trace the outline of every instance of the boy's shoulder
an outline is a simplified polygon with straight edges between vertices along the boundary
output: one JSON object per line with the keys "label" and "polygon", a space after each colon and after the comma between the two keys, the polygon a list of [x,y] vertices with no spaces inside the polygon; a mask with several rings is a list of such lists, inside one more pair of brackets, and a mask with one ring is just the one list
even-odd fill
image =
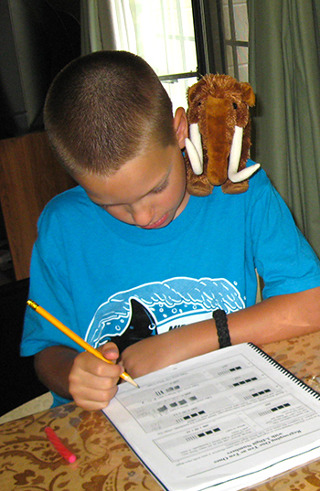
{"label": "boy's shoulder", "polygon": [[[256,186],[260,186],[271,185],[270,180],[262,166],[250,177],[249,182],[253,181],[254,182]],[[256,164],[253,160],[249,159],[246,164],[247,167],[249,167]]]}
{"label": "boy's shoulder", "polygon": [[[249,179],[249,185],[248,189],[244,192],[239,194],[225,194],[223,191],[221,186],[216,187],[213,194],[221,199],[221,200],[229,202],[229,201],[244,202],[244,203],[251,202],[251,203],[261,198],[262,195],[266,195],[271,192],[273,194],[274,188],[271,182],[264,169],[261,166]],[[256,164],[253,160],[248,160],[246,164],[248,168],[249,167]]]}
{"label": "boy's shoulder", "polygon": [[[264,169],[261,167],[249,178],[249,187],[247,191],[242,196],[251,197],[256,199],[263,194],[272,191],[273,193],[274,188],[269,178]],[[255,164],[256,163],[251,160],[247,160],[247,167]]]}
{"label": "boy's shoulder", "polygon": [[67,190],[53,197],[45,206],[40,216],[39,225],[45,222],[73,216],[76,216],[83,213],[85,209],[89,207],[92,203],[83,188],[79,186],[75,186],[75,187]]}
{"label": "boy's shoulder", "polygon": [[85,191],[81,186],[78,185],[69,189],[53,197],[46,205],[43,211],[47,213],[50,212],[50,213],[56,210],[62,210],[69,207],[75,207],[78,205],[88,203],[89,199]]}

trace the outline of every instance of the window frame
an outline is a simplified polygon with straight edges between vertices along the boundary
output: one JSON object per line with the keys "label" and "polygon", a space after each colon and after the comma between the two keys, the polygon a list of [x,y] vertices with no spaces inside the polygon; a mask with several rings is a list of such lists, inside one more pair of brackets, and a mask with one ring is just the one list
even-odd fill
{"label": "window frame", "polygon": [[225,73],[226,67],[226,63],[224,45],[224,34],[221,0],[192,0],[192,6],[194,22],[195,38],[196,48],[198,63],[198,74],[201,76],[207,73]]}

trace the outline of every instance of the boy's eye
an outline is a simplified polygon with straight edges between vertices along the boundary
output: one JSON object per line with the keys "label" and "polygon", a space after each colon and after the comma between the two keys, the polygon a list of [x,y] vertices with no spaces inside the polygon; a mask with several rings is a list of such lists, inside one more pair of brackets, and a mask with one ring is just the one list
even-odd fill
{"label": "boy's eye", "polygon": [[152,190],[154,191],[151,191],[155,194],[160,193],[167,187],[168,183],[168,181],[166,181],[163,183],[158,187]]}

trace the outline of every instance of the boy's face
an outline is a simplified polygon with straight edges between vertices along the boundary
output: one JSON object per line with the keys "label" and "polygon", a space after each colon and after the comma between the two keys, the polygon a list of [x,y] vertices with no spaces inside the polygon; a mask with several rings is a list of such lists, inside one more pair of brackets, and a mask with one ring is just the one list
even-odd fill
{"label": "boy's face", "polygon": [[186,190],[186,174],[185,165],[178,142],[177,144],[164,147],[155,145],[150,150],[127,162],[113,175],[109,177],[94,175],[80,176],[75,178],[86,191],[90,199],[95,203],[103,207],[107,212],[120,221],[146,229],[155,229],[165,227],[182,212],[188,202],[189,196]]}

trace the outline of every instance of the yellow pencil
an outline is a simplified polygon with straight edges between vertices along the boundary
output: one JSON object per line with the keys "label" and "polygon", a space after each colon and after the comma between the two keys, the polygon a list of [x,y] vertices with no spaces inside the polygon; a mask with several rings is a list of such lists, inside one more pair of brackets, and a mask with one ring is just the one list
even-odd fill
{"label": "yellow pencil", "polygon": [[[98,358],[109,364],[114,364],[111,360],[106,359],[98,350],[94,348],[88,343],[66,326],[48,312],[34,301],[29,299],[26,303],[39,314],[46,319],[70,338],[74,341],[80,346]],[[119,376],[124,380],[139,388],[139,386],[125,371]]]}

